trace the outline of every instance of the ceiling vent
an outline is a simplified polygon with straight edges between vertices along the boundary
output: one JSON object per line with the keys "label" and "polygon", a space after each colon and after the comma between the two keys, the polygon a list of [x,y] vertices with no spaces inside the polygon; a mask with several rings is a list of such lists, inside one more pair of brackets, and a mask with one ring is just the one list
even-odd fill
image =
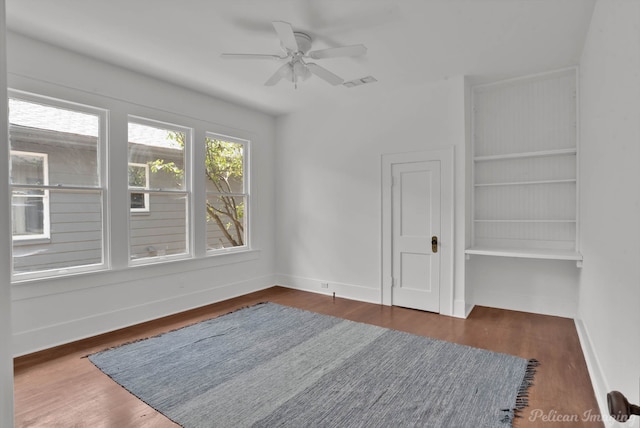
{"label": "ceiling vent", "polygon": [[345,82],[343,84],[345,87],[350,88],[370,83],[376,82],[378,80],[372,76],[367,76],[365,77]]}

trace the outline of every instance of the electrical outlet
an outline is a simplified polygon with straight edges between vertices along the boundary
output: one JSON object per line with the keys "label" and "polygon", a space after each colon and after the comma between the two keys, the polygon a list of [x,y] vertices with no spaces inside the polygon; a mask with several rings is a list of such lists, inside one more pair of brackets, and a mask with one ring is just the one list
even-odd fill
{"label": "electrical outlet", "polygon": [[321,282],[321,288],[326,288],[324,289],[328,288],[328,283],[324,282]]}

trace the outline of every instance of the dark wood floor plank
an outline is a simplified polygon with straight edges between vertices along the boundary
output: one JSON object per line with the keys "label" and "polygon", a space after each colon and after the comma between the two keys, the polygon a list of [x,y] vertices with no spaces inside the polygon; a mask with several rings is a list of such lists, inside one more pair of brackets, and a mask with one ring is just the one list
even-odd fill
{"label": "dark wood floor plank", "polygon": [[527,358],[537,358],[540,362],[534,385],[530,390],[530,405],[515,422],[515,427],[603,427],[602,422],[585,420],[585,415],[598,415],[598,409],[573,320],[563,318],[483,307],[476,307],[466,320],[398,307],[389,307],[276,287],[196,309],[21,357],[15,359],[15,414],[17,427],[124,427],[141,428],[178,426],[133,396],[102,373],[85,356],[91,353],[188,325],[258,303],[268,301],[370,324]]}

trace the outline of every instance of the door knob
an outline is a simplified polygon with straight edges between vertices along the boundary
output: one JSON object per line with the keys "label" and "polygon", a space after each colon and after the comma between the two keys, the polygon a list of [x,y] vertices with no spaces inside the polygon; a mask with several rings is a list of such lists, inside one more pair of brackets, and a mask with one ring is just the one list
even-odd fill
{"label": "door knob", "polygon": [[437,253],[438,249],[438,237],[436,236],[432,236],[432,240],[431,243],[432,247],[432,251],[433,253]]}
{"label": "door knob", "polygon": [[610,416],[618,422],[625,422],[629,419],[631,415],[640,415],[640,406],[630,404],[624,395],[618,391],[612,391],[607,394],[607,400]]}

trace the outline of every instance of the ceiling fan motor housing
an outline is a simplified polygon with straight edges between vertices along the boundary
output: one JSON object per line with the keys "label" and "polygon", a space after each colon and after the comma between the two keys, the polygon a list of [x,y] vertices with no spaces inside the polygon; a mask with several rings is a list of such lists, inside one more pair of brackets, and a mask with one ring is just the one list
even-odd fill
{"label": "ceiling fan motor housing", "polygon": [[294,32],[294,36],[298,46],[298,52],[303,52],[301,53],[306,54],[308,52],[311,47],[311,42],[312,40],[310,36],[304,33],[300,32]]}

